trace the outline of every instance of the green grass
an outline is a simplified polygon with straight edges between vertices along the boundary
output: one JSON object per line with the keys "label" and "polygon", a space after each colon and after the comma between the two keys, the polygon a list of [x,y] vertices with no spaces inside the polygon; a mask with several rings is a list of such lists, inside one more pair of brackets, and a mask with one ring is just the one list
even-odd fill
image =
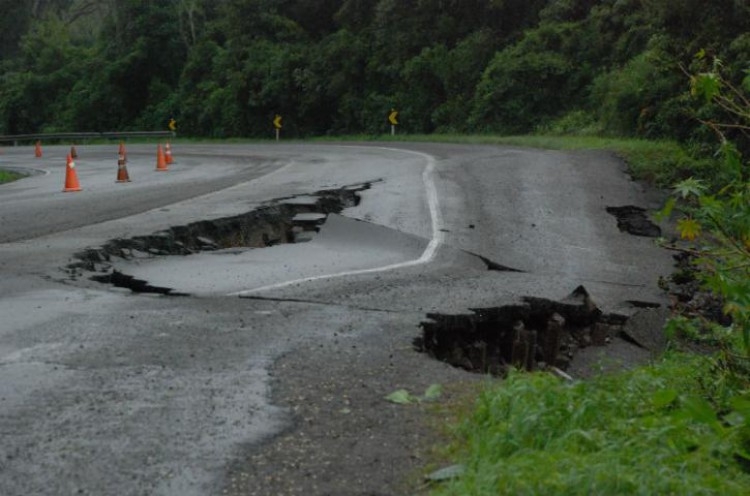
{"label": "green grass", "polygon": [[0,169],[0,184],[9,182],[14,181],[23,177],[22,175],[17,173]]}
{"label": "green grass", "polygon": [[437,487],[430,493],[434,496],[507,495],[649,495],[664,494],[687,495],[750,495],[750,474],[743,470],[737,459],[750,432],[750,420],[736,412],[717,418],[713,405],[704,399],[705,377],[710,376],[711,360],[687,355],[670,355],[655,366],[570,385],[544,373],[514,373],[506,380],[488,385],[480,395],[474,409],[456,429],[455,461],[466,465],[465,475]]}

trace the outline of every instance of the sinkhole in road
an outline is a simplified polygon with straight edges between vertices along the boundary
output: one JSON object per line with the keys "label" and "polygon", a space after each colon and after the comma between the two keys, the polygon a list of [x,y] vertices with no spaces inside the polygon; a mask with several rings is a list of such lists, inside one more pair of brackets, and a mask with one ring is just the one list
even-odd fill
{"label": "sinkhole in road", "polygon": [[657,238],[661,236],[661,229],[648,218],[647,212],[645,208],[631,205],[616,207],[606,207],[606,211],[616,217],[618,229],[622,232],[627,232],[632,235]]}
{"label": "sinkhole in road", "polygon": [[[617,336],[642,348],[647,348],[629,333],[626,325],[630,316],[603,312],[597,307],[584,287],[579,285],[567,298],[557,301],[534,297],[523,297],[519,303],[497,307],[473,309],[467,314],[448,314],[432,313],[427,315],[428,320],[421,322],[421,335],[414,340],[414,348],[439,360],[469,371],[502,376],[512,367],[531,371],[553,367],[563,370],[567,369],[578,350],[591,346],[604,346]],[[660,305],[644,302],[630,302],[633,307],[651,307]]]}
{"label": "sinkhole in road", "polygon": [[361,192],[369,189],[378,180],[332,189],[321,190],[307,195],[299,195],[272,200],[266,205],[240,215],[196,222],[181,226],[176,226],[148,235],[113,239],[99,247],[86,249],[73,255],[74,261],[65,267],[72,280],[92,272],[89,278],[95,281],[129,289],[134,292],[184,296],[171,288],[155,286],[113,269],[113,263],[118,259],[124,260],[143,259],[167,256],[184,256],[202,252],[241,248],[263,248],[280,244],[305,242],[311,239],[325,221],[328,214],[339,213],[346,208],[359,205]]}

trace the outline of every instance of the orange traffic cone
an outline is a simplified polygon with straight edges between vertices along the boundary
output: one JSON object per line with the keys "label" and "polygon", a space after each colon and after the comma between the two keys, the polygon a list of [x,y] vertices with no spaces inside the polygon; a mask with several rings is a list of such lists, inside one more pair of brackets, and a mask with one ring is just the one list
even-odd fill
{"label": "orange traffic cone", "polygon": [[75,168],[75,164],[70,154],[67,157],[66,171],[65,186],[62,192],[74,192],[81,191]]}
{"label": "orange traffic cone", "polygon": [[116,182],[120,183],[125,182],[130,182],[130,180],[126,165],[127,157],[124,144],[121,141],[118,154],[118,169]]}
{"label": "orange traffic cone", "polygon": [[165,155],[165,162],[167,165],[171,165],[173,163],[173,159],[172,155],[171,146],[169,142],[166,142],[165,147],[164,153]]}
{"label": "orange traffic cone", "polygon": [[168,171],[168,165],[167,167],[165,156],[161,144],[158,144],[157,151],[157,158],[156,171]]}
{"label": "orange traffic cone", "polygon": [[77,159],[78,157],[77,151],[74,145],[71,146],[70,154],[72,159]]}
{"label": "orange traffic cone", "polygon": [[41,142],[39,141],[36,142],[35,151],[35,156],[36,158],[40,158],[42,157],[42,153]]}

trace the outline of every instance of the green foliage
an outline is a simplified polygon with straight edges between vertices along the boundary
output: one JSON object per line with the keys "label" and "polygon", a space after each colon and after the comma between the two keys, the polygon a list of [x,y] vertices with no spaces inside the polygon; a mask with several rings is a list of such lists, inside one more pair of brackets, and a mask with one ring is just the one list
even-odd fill
{"label": "green foliage", "polygon": [[636,178],[664,187],[672,185],[677,181],[698,171],[706,171],[710,173],[713,169],[714,165],[713,161],[696,159],[681,145],[673,141],[639,140],[619,140],[623,143],[614,148],[627,162],[631,173]]}
{"label": "green foliage", "polygon": [[23,176],[14,172],[0,169],[0,184],[14,181],[19,179]]}
{"label": "green foliage", "polygon": [[575,33],[578,26],[574,24],[548,24],[528,33],[520,42],[497,53],[485,70],[477,87],[473,110],[470,120],[473,128],[484,131],[497,131],[505,133],[517,133],[530,131],[543,118],[555,117],[563,114],[575,99],[576,93],[582,90],[584,77],[580,73],[580,68],[575,66],[570,54],[575,50]]}
{"label": "green foliage", "polygon": [[735,390],[729,396],[715,397],[716,389],[707,389],[703,378],[711,373],[712,361],[687,355],[672,355],[653,366],[626,373],[568,385],[550,375],[513,373],[504,381],[487,387],[479,397],[474,412],[460,424],[457,433],[461,464],[467,468],[460,477],[438,486],[431,494],[442,495],[518,494],[707,494],[746,494],[750,488],[750,479],[739,460],[747,460],[746,441],[750,432],[750,417],[745,396]]}
{"label": "green foliage", "polygon": [[719,346],[724,347],[728,347],[732,346],[733,339],[732,330],[715,323],[707,323],[688,317],[677,315],[670,319],[665,326],[664,331],[669,340],[677,341],[677,340],[703,344],[715,347]]}
{"label": "green foliage", "polygon": [[17,0],[0,0],[0,12],[4,13],[0,19],[0,60],[6,60],[11,57],[17,55],[19,48],[19,41],[28,28],[31,14],[27,6]]}
{"label": "green foliage", "polygon": [[403,103],[401,110],[410,132],[460,131],[465,129],[465,123],[471,110],[471,99],[483,69],[494,54],[492,36],[489,31],[478,31],[459,41],[455,47],[451,49],[444,45],[439,45],[425,49],[418,55],[405,63],[401,76],[401,82],[395,100]]}
{"label": "green foliage", "polygon": [[715,73],[704,73],[691,77],[691,95],[701,97],[708,103],[721,94],[721,84],[719,79]]}
{"label": "green foliage", "polygon": [[616,135],[660,138],[668,135],[667,131],[655,125],[665,103],[674,92],[676,83],[679,79],[663,67],[657,54],[653,52],[645,52],[628,61],[622,68],[601,74],[593,83],[590,97],[591,105],[606,132]]}
{"label": "green foliage", "polygon": [[574,110],[553,121],[547,126],[538,127],[536,132],[555,135],[570,135],[593,136],[601,134],[602,130],[599,123],[590,112],[579,110]]}
{"label": "green foliage", "polygon": [[[681,202],[670,201],[665,207],[666,213],[676,207],[683,216],[677,221],[677,228],[682,238],[690,242],[701,242],[692,249],[697,255],[694,261],[706,289],[721,298],[724,304],[723,312],[732,318],[731,330],[743,338],[743,354],[750,357],[750,184],[746,179],[746,169],[740,152],[726,137],[722,129],[733,129],[750,124],[750,101],[721,75],[721,63],[714,59],[711,70],[691,77],[691,89],[694,96],[710,103],[715,102],[736,119],[730,124],[706,122],[717,133],[722,140],[719,152],[721,159],[709,185],[699,179],[689,178],[675,184],[674,194]],[[702,59],[705,53],[700,52],[697,58]]]}
{"label": "green foliage", "polygon": [[732,329],[744,337],[744,353],[750,355],[750,186],[740,179],[730,183],[714,194],[706,193],[704,187],[694,180],[690,179],[678,184],[675,188],[675,194],[687,200],[679,205],[683,216],[676,224],[681,237],[689,241],[700,239],[705,230],[705,241],[695,248],[699,255],[695,262],[706,288],[715,294],[720,296],[724,302],[724,312],[733,318]]}
{"label": "green foliage", "polygon": [[404,405],[407,404],[434,401],[439,399],[442,394],[442,386],[439,384],[432,384],[427,388],[422,396],[415,396],[404,389],[397,390],[385,397],[386,400],[392,403]]}
{"label": "green foliage", "polygon": [[[326,0],[225,0],[171,0],[162,2],[62,0],[12,2],[0,0],[0,66],[0,133],[20,133],[53,130],[79,131],[140,128],[159,129],[170,116],[181,120],[180,134],[215,137],[270,136],[269,119],[277,113],[284,115],[286,136],[387,132],[386,114],[396,106],[400,112],[402,133],[486,131],[508,133],[540,131],[560,134],[586,132],[704,142],[711,137],[692,116],[707,121],[721,114],[715,105],[691,103],[678,67],[706,74],[696,79],[693,91],[709,98],[712,91],[711,69],[693,70],[692,48],[700,40],[708,54],[726,59],[736,87],[750,82],[743,66],[750,56],[750,19],[746,3],[649,0],[470,0],[466,1]],[[739,150],[746,154],[750,144],[732,137]]]}

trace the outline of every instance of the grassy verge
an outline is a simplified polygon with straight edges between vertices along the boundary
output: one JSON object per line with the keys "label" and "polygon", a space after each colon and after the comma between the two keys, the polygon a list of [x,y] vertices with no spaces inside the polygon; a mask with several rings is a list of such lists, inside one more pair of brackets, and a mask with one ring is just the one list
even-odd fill
{"label": "grassy verge", "polygon": [[464,417],[455,430],[454,459],[465,467],[463,475],[435,487],[431,493],[436,496],[459,495],[543,495],[706,494],[741,495],[750,494],[750,475],[746,470],[748,462],[747,448],[750,437],[750,401],[728,393],[726,385],[717,385],[705,379],[714,375],[714,360],[694,355],[672,354],[652,366],[571,385],[544,373],[513,373],[507,380],[490,383],[480,394],[473,411]]}
{"label": "grassy verge", "polygon": [[9,182],[14,181],[23,177],[23,176],[17,173],[9,171],[1,170],[0,168],[0,184]]}

